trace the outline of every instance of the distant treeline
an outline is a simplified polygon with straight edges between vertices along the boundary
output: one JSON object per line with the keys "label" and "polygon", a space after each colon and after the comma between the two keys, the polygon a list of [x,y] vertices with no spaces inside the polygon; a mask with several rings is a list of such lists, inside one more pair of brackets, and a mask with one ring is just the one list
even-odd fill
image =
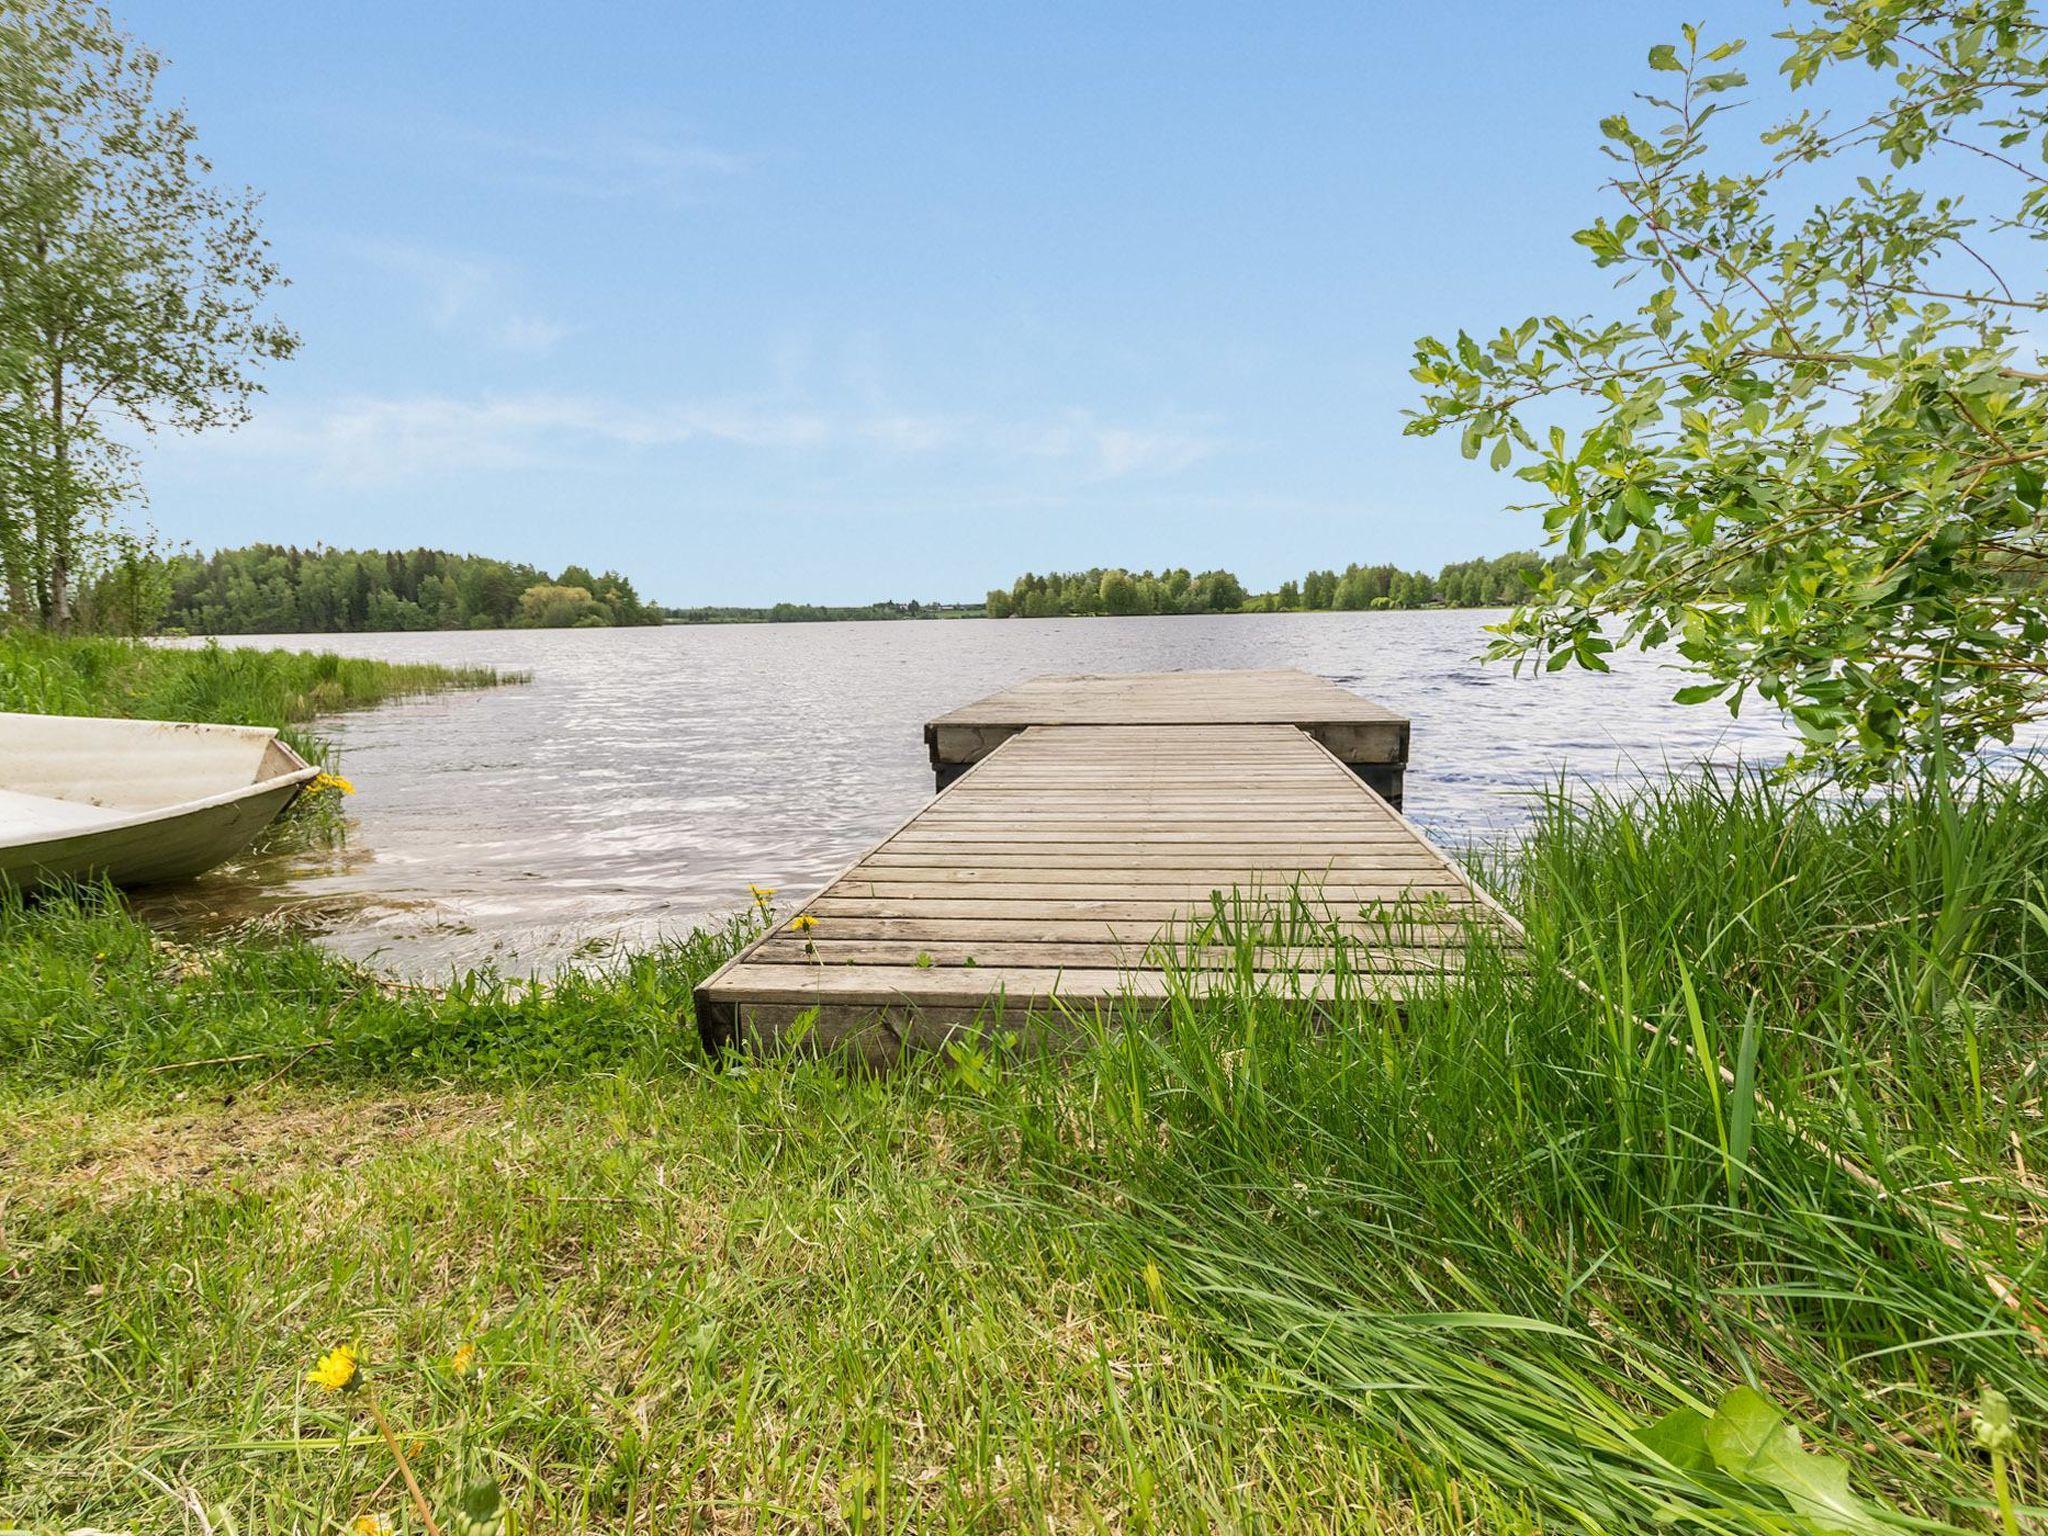
{"label": "distant treeline", "polygon": [[110,573],[106,580],[147,581],[157,589],[149,599],[161,627],[208,634],[303,633],[527,627],[601,627],[660,623],[660,611],[641,600],[628,579],[610,570],[598,576],[574,564],[555,575],[525,564],[429,549],[402,551],[346,550],[260,544],[203,555],[173,554],[143,579],[130,570]]}
{"label": "distant treeline", "polygon": [[907,602],[888,600],[854,607],[781,602],[769,607],[716,606],[661,609],[661,615],[666,621],[693,624],[855,621],[954,618],[981,616],[983,605],[972,603],[924,602],[913,599]]}
{"label": "distant treeline", "polygon": [[859,605],[780,603],[767,607],[709,606],[670,608],[645,603],[625,576],[572,565],[556,574],[523,563],[429,549],[386,551],[257,544],[206,555],[131,553],[104,571],[81,596],[80,615],[89,626],[142,634],[160,629],[213,634],[362,632],[449,629],[938,619],[972,617],[1043,617],[1509,606],[1529,590],[1523,576],[1544,569],[1544,558],[1529,551],[1448,564],[1434,577],[1387,564],[1312,571],[1267,593],[1251,593],[1229,570],[1131,572],[1120,568],[1023,575],[1007,590],[990,591],[984,604],[894,599]]}
{"label": "distant treeline", "polygon": [[1351,610],[1513,606],[1529,592],[1523,573],[1540,572],[1548,562],[1535,552],[1514,552],[1503,556],[1449,563],[1435,576],[1387,565],[1349,565],[1342,571],[1316,570],[1269,593],[1249,594],[1234,573],[1218,570],[1192,574],[1184,568],[1135,572],[1114,568],[1020,576],[1009,590],[991,590],[985,611],[994,618]]}

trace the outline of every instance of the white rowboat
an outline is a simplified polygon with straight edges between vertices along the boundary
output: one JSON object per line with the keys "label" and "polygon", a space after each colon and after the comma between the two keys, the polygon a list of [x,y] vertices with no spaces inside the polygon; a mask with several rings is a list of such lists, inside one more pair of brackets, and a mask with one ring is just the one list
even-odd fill
{"label": "white rowboat", "polygon": [[23,890],[56,880],[105,878],[121,885],[145,885],[193,876],[241,852],[319,772],[264,728],[0,712],[0,881]]}

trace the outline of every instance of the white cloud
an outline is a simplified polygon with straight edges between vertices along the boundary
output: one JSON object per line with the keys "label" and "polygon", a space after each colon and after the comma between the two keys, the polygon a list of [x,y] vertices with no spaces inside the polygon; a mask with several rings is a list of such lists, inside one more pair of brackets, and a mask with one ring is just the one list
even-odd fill
{"label": "white cloud", "polygon": [[543,135],[513,135],[462,125],[442,125],[441,141],[455,151],[474,175],[530,190],[597,200],[658,198],[687,201],[709,182],[738,175],[757,163],[758,156],[709,146],[678,125],[659,120],[648,122],[608,122],[566,127]]}
{"label": "white cloud", "polygon": [[533,312],[517,298],[522,285],[515,273],[502,266],[449,252],[395,242],[373,241],[361,246],[362,257],[378,270],[410,286],[416,292],[428,323],[441,332],[472,338],[500,350],[544,356],[573,332],[573,328]]}
{"label": "white cloud", "polygon": [[444,396],[354,397],[313,408],[272,410],[262,414],[233,440],[244,453],[303,460],[317,473],[351,482],[392,481],[457,471],[518,469],[550,463],[578,450],[661,447],[701,440],[784,448],[811,446],[825,435],[821,424],[800,414],[752,412],[728,408],[646,411],[575,395],[529,393],[468,400]]}
{"label": "white cloud", "polygon": [[431,322],[442,327],[451,326],[478,305],[498,285],[495,273],[483,263],[445,253],[392,242],[376,241],[362,246],[363,258],[384,273],[402,279],[414,289]]}
{"label": "white cloud", "polygon": [[865,418],[860,424],[860,435],[875,446],[901,453],[914,454],[938,452],[956,444],[961,436],[958,425],[940,418],[896,414]]}
{"label": "white cloud", "polygon": [[515,313],[504,317],[497,325],[493,333],[496,343],[505,350],[543,356],[574,332],[573,327],[535,315]]}
{"label": "white cloud", "polygon": [[1177,473],[1213,455],[1222,445],[1213,436],[1192,431],[1169,429],[1140,429],[1095,423],[1090,417],[1076,415],[1044,427],[1027,430],[1013,439],[1021,452],[1040,457],[1089,463],[1096,478],[1119,479],[1136,475]]}
{"label": "white cloud", "polygon": [[649,406],[582,394],[527,392],[469,398],[442,395],[358,396],[310,406],[271,405],[238,434],[194,441],[188,450],[297,461],[308,472],[348,482],[390,482],[467,471],[508,470],[557,464],[594,452],[666,450],[693,444],[717,444],[765,452],[810,453],[837,450],[900,457],[963,453],[1062,463],[1089,481],[1175,474],[1221,450],[1220,440],[1185,430],[1148,430],[1101,424],[1073,413],[1048,426],[992,423],[975,417],[821,410],[811,407],[724,401],[674,402]]}
{"label": "white cloud", "polygon": [[1210,456],[1217,448],[1213,441],[1182,432],[1139,431],[1114,427],[1096,430],[1093,445],[1103,478],[1115,479],[1138,474],[1174,474]]}

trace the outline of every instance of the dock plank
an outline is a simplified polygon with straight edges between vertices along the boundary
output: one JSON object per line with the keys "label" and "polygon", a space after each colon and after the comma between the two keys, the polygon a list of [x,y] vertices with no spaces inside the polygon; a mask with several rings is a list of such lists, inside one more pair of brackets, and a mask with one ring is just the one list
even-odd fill
{"label": "dock plank", "polygon": [[[1179,784],[1229,786],[1232,781],[1205,773],[1209,744],[1227,741],[1235,759],[1270,763],[1278,773],[1293,776],[1267,743],[1245,743],[1227,733],[1245,725],[1290,725],[1306,733],[1398,807],[1410,743],[1409,720],[1330,681],[1296,669],[1246,669],[1113,674],[1053,674],[1040,676],[940,715],[924,727],[930,760],[940,788],[1021,731],[1037,726],[1140,728],[1171,727],[1183,735],[1163,741],[1183,750],[1160,758],[1154,769]],[[1120,748],[1111,739],[1074,736],[1048,748],[1046,756],[1011,766],[1031,777],[1074,770],[1116,769]]]}
{"label": "dock plank", "polygon": [[[773,1044],[798,1031],[812,1048],[849,1044],[879,1061],[985,1021],[1153,1005],[1169,992],[1168,965],[1191,986],[1221,980],[1236,959],[1215,924],[1219,909],[1266,938],[1256,953],[1259,982],[1308,999],[1333,995],[1342,939],[1345,996],[1401,998],[1457,972],[1477,931],[1512,950],[1519,938],[1511,919],[1344,763],[1291,719],[1189,726],[1104,719],[1102,723],[1025,723],[1001,740],[923,810],[803,905],[801,931],[794,910],[698,989],[698,1018],[708,1040]],[[1102,689],[1099,706],[1149,717],[1173,711],[1142,688]],[[1276,673],[1228,689],[1250,709],[1286,714],[1286,704],[1257,704]]]}

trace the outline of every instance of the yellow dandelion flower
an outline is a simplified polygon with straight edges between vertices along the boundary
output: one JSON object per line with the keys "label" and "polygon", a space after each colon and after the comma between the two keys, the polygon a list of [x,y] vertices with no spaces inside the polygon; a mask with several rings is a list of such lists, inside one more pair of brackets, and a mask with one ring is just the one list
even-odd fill
{"label": "yellow dandelion flower", "polygon": [[449,1366],[451,1372],[459,1376],[468,1372],[474,1363],[476,1355],[476,1347],[473,1342],[466,1342],[456,1349],[450,1359]]}
{"label": "yellow dandelion flower", "polygon": [[757,907],[766,908],[776,892],[775,888],[769,888],[751,884],[748,888]]}
{"label": "yellow dandelion flower", "polygon": [[817,919],[809,913],[801,913],[792,919],[790,925],[792,932],[805,933],[817,928]]}
{"label": "yellow dandelion flower", "polygon": [[366,1513],[357,1517],[348,1528],[351,1536],[392,1536],[394,1528],[389,1518],[381,1515]]}
{"label": "yellow dandelion flower", "polygon": [[339,775],[321,771],[308,785],[308,791],[314,793],[331,790],[346,795],[353,795],[356,789],[351,781]]}
{"label": "yellow dandelion flower", "polygon": [[329,1392],[340,1392],[356,1384],[360,1375],[358,1354],[354,1346],[343,1344],[321,1356],[315,1367],[306,1374],[306,1380]]}

